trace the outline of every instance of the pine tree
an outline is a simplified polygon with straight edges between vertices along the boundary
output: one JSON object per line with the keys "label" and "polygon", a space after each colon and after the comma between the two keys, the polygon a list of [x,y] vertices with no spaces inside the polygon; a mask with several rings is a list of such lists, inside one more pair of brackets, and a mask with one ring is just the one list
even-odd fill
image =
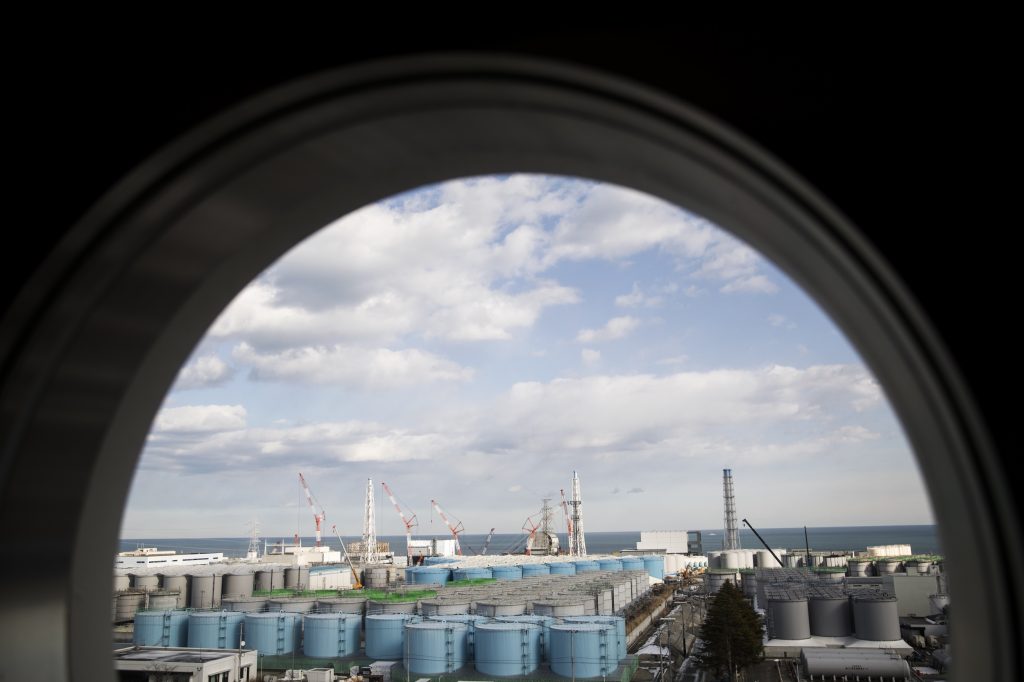
{"label": "pine tree", "polygon": [[720,678],[727,673],[732,680],[736,672],[760,661],[763,655],[763,625],[761,619],[737,588],[729,581],[722,586],[710,604],[705,620],[700,630],[702,648],[694,657],[696,665]]}

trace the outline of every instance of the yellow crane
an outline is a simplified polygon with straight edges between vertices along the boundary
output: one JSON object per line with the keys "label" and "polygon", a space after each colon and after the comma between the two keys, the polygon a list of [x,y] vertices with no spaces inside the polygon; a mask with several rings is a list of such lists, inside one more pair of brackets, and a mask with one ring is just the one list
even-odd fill
{"label": "yellow crane", "polygon": [[361,589],[363,586],[348,554],[346,546],[337,530],[336,525],[332,525],[332,529],[339,541],[346,560],[349,564],[353,579],[353,585],[355,589]]}

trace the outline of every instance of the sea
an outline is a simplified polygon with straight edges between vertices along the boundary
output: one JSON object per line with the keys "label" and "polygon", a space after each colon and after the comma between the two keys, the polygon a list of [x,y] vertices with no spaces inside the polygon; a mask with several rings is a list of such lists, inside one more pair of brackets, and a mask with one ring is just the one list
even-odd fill
{"label": "sea", "polygon": [[[936,525],[895,525],[879,526],[807,527],[807,539],[811,550],[830,551],[864,551],[867,546],[897,544],[908,544],[915,554],[942,554]],[[128,551],[142,547],[156,547],[162,550],[174,550],[180,553],[205,552],[222,552],[226,557],[237,558],[244,557],[250,544],[249,537],[233,538],[138,538],[120,540],[120,551]],[[625,549],[634,549],[640,538],[640,531],[589,532],[585,535],[587,554],[609,554]],[[759,528],[758,532],[772,549],[803,549],[805,545],[804,528]],[[526,536],[522,534],[495,534],[487,547],[487,554],[520,553]],[[460,533],[459,538],[464,554],[481,554],[484,548],[486,534]],[[722,549],[724,531],[718,530],[701,530],[704,553]],[[739,531],[742,548],[763,549],[762,545],[749,529],[744,528]],[[405,554],[405,536],[378,536],[378,541],[389,541],[391,550],[397,554]],[[261,538],[271,544],[277,542],[293,543],[293,536]],[[324,539],[332,549],[340,550],[337,538]],[[301,537],[302,545],[314,545],[314,537]],[[566,537],[561,533],[560,538],[563,547],[567,546]],[[360,537],[345,537],[346,542],[360,540]],[[431,537],[416,535],[417,540]]]}

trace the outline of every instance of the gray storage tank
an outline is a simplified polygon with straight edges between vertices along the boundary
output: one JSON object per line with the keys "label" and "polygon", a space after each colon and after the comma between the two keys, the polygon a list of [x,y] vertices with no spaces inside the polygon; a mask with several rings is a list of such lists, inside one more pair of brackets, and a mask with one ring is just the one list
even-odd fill
{"label": "gray storage tank", "polygon": [[221,606],[226,610],[238,612],[249,613],[262,612],[267,611],[267,607],[268,599],[260,597],[223,597]]}
{"label": "gray storage tank", "polygon": [[528,606],[524,600],[512,599],[495,599],[497,600],[476,601],[475,614],[493,618],[503,616],[525,615]]}
{"label": "gray storage tank", "polygon": [[284,589],[294,589],[299,590],[308,589],[309,583],[309,567],[286,567],[284,570]]}
{"label": "gray storage tank", "polygon": [[871,596],[865,595],[855,597],[853,601],[853,609],[855,633],[858,639],[873,641],[895,641],[901,639],[896,597],[886,596]]}
{"label": "gray storage tank", "polygon": [[269,567],[255,572],[255,590],[263,592],[284,589],[284,567]]}
{"label": "gray storage tank", "polygon": [[809,596],[809,611],[810,633],[815,636],[836,637],[849,637],[853,631],[853,622],[849,599],[842,594],[836,594],[828,595],[822,594]]}
{"label": "gray storage tank", "polygon": [[179,594],[175,591],[161,590],[157,590],[147,593],[147,603],[146,608],[150,610],[168,611],[177,609]]}
{"label": "gray storage tank", "polygon": [[808,601],[805,597],[776,595],[767,597],[767,606],[769,635],[771,639],[792,640],[800,640],[809,639],[811,635],[809,619]]}
{"label": "gray storage tank", "polygon": [[159,576],[156,574],[132,574],[132,585],[136,590],[147,591],[156,591],[159,587]]}
{"label": "gray storage tank", "polygon": [[135,617],[136,613],[140,608],[144,608],[146,593],[143,591],[129,590],[117,593],[115,608],[115,622],[125,622],[130,621]]}
{"label": "gray storage tank", "polygon": [[222,575],[199,575],[193,574],[191,577],[191,597],[190,604],[191,608],[206,609],[220,606],[221,601]]}
{"label": "gray storage tank", "polygon": [[255,575],[251,572],[243,573],[231,573],[223,575],[222,592],[222,599],[227,596],[240,597],[252,597],[254,589],[254,581]]}
{"label": "gray storage tank", "polygon": [[317,600],[317,604],[316,611],[323,613],[347,613],[362,614],[365,609],[366,598],[358,597],[339,597],[337,598],[322,598]]}
{"label": "gray storage tank", "polygon": [[177,609],[184,609],[190,605],[190,598],[191,576],[183,574],[162,574],[161,577],[162,584],[165,590],[178,591],[178,596],[176,606]]}
{"label": "gray storage tank", "polygon": [[267,599],[267,612],[275,612],[306,613],[314,611],[317,603],[316,599],[312,598],[294,597],[295,598]]}

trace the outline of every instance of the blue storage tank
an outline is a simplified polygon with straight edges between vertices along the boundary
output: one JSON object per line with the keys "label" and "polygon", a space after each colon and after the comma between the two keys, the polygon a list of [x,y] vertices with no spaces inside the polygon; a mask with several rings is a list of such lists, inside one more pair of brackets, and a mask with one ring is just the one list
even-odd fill
{"label": "blue storage tank", "polygon": [[404,652],[404,628],[407,622],[418,618],[410,614],[375,614],[366,616],[365,627],[365,652],[367,657],[379,660],[400,660]]}
{"label": "blue storage tank", "polygon": [[638,557],[625,557],[620,559],[623,571],[640,570],[645,570],[643,559]]}
{"label": "blue storage tank", "polygon": [[551,658],[550,667],[553,672],[564,677],[585,678],[608,676],[618,667],[614,626],[591,623],[565,623],[552,625],[550,629],[551,645],[550,644]]}
{"label": "blue storage tank", "polygon": [[246,613],[245,620],[244,640],[248,649],[256,649],[261,653],[267,655],[280,655],[293,653],[298,650],[301,636],[301,627],[302,617],[299,613],[283,612],[269,612],[265,613]]}
{"label": "blue storage tank", "polygon": [[576,563],[570,562],[552,562],[547,565],[551,574],[556,575],[575,575],[577,571]]}
{"label": "blue storage tank", "polygon": [[621,561],[617,559],[599,559],[598,564],[601,571],[610,571],[619,572],[623,570],[623,566]]}
{"label": "blue storage tank", "polygon": [[600,570],[599,564],[595,561],[586,560],[576,561],[575,564],[577,574],[585,572],[592,572]]}
{"label": "blue storage tank", "polygon": [[545,661],[549,661],[548,650],[548,644],[550,640],[550,627],[558,620],[552,616],[540,615],[522,615],[520,616],[503,616],[495,619],[495,622],[516,623],[522,624],[525,623],[537,625],[541,627],[540,643],[541,654],[541,659]]}
{"label": "blue storage tank", "polygon": [[[413,575],[412,584],[433,584],[442,585],[451,581],[452,571],[448,568],[426,566],[417,568]],[[409,583],[409,568],[406,571],[406,579]]]}
{"label": "blue storage tank", "polygon": [[545,629],[540,625],[527,622],[494,622],[479,624],[476,629],[475,638],[475,667],[477,671],[486,675],[505,676],[527,676],[538,668],[541,660],[541,640]]}
{"label": "blue storage tank", "polygon": [[520,580],[523,576],[523,569],[519,566],[495,566],[491,568],[492,573],[492,577],[498,580]]}
{"label": "blue storage tank", "polygon": [[452,576],[453,580],[489,579],[493,577],[492,569],[484,567],[466,567],[452,570]]}
{"label": "blue storage tank", "polygon": [[644,568],[652,578],[664,579],[664,556],[654,556],[646,555],[642,557],[644,564]]}
{"label": "blue storage tank", "polygon": [[189,614],[184,611],[173,610],[169,611],[145,611],[136,613],[134,623],[133,644],[143,646],[184,647],[188,645]]}
{"label": "blue storage tank", "polygon": [[551,572],[548,564],[524,564],[522,567],[522,577],[526,578],[544,575],[547,575]]}
{"label": "blue storage tank", "polygon": [[621,617],[604,615],[596,615],[594,616],[575,616],[565,617],[561,620],[565,623],[591,623],[611,625],[615,628],[617,656],[619,663],[627,657],[627,645],[626,626],[625,619]]}
{"label": "blue storage tank", "polygon": [[193,612],[189,614],[188,625],[188,647],[192,648],[227,649],[239,649],[241,627],[244,620],[245,614],[240,612],[219,611],[221,612]]}
{"label": "blue storage tank", "polygon": [[425,557],[422,565],[427,566],[439,564],[448,564],[452,563],[457,560],[453,557],[433,556]]}
{"label": "blue storage tank", "polygon": [[358,654],[360,645],[361,615],[349,613],[321,613],[305,615],[303,622],[303,651],[306,656],[317,658],[336,658]]}
{"label": "blue storage tank", "polygon": [[467,660],[473,660],[475,653],[475,628],[478,624],[492,621],[492,619],[485,616],[470,614],[457,614],[453,615],[438,615],[429,617],[429,621],[461,623],[467,625],[466,640],[467,648],[466,650]]}
{"label": "blue storage tank", "polygon": [[468,627],[464,623],[429,620],[407,624],[405,628],[405,655],[403,659],[406,669],[415,674],[433,675],[451,672],[463,667],[467,660],[467,637]]}

